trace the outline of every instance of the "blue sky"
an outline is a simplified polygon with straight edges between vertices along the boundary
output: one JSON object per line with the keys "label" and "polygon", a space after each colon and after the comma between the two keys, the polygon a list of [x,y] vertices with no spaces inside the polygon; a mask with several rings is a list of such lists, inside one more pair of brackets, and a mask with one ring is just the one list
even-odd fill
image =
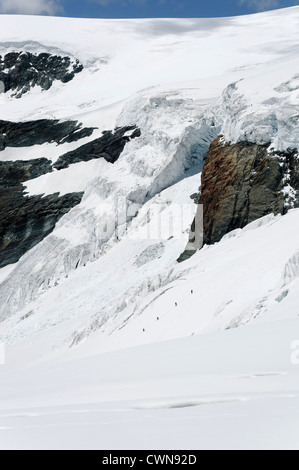
{"label": "blue sky", "polygon": [[75,17],[108,18],[168,17],[205,17],[228,16],[246,14],[260,11],[299,5],[299,0],[214,0],[210,1],[190,0],[0,0],[0,13],[33,14],[43,14]]}

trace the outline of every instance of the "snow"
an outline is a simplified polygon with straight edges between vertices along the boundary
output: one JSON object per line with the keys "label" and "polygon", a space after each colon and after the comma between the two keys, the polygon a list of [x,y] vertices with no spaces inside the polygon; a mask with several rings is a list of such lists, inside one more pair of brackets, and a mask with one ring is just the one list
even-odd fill
{"label": "snow", "polygon": [[[0,339],[6,343],[17,343],[23,339],[36,337],[38,341],[49,333],[53,347],[66,348],[70,346],[84,344],[84,351],[88,350],[86,340],[99,351],[104,352],[126,347],[200,334],[237,327],[261,318],[273,310],[280,311],[280,317],[297,316],[297,311],[290,308],[298,297],[298,238],[299,210],[294,210],[284,217],[266,217],[261,224],[255,223],[240,232],[234,237],[225,239],[220,243],[203,249],[188,262],[174,267],[173,263],[185,246],[189,232],[181,233],[181,238],[159,240],[143,236],[143,230],[148,231],[150,224],[156,230],[159,220],[158,211],[154,211],[154,217],[148,221],[149,203],[140,212],[137,219],[132,222],[125,237],[119,241],[112,241],[98,260],[78,269],[65,279],[62,275],[51,290],[47,284],[41,291],[39,277],[41,260],[31,259],[29,283],[24,280],[22,288],[26,296],[25,308],[19,291],[18,313],[2,323]],[[167,190],[159,203],[159,212],[163,214],[163,220],[171,218],[172,206],[166,205],[171,192]],[[10,285],[9,278],[3,285],[6,297],[0,302],[8,309],[12,298],[11,290],[16,284]],[[54,261],[59,268],[59,260],[56,256],[53,262],[48,259],[44,270],[53,269]],[[18,266],[14,276],[23,276],[22,266]],[[287,290],[288,294],[279,303],[277,299]],[[189,225],[195,212],[189,214]],[[170,191],[182,190],[179,185]],[[73,240],[77,240],[77,234],[72,233]],[[182,186],[190,185],[192,178]]]}
{"label": "snow", "polygon": [[204,160],[211,141],[222,132],[224,141],[246,140],[270,144],[276,150],[298,147],[298,31],[299,7],[237,18],[176,20],[95,20],[10,16],[0,16],[0,51],[21,50],[67,54],[81,61],[86,68],[69,84],[56,83],[47,93],[35,88],[18,100],[1,95],[0,118],[18,121],[43,118],[76,119],[85,126],[98,128],[92,136],[74,144],[49,144],[23,149],[6,148],[0,155],[2,162],[44,157],[54,162],[63,154],[100,136],[103,130],[135,124],[141,129],[141,137],[130,141],[114,166],[101,159],[80,163],[24,183],[28,195],[84,191],[82,202],[59,220],[54,232],[13,265],[0,270],[0,342],[7,344],[7,364],[0,367],[0,448],[94,448],[205,449],[298,448],[298,368],[291,361],[298,330],[299,278],[299,209],[293,209],[285,216],[268,216],[226,236],[216,245],[205,247],[190,260],[178,266],[176,261],[186,246],[197,207],[189,196],[199,191]]}
{"label": "snow", "polygon": [[[245,140],[258,144],[271,143],[273,148],[281,151],[297,148],[299,140],[297,111],[299,104],[299,98],[296,77],[296,60],[288,55],[282,68],[281,61],[277,59],[273,64],[254,76],[232,85],[227,89],[223,96],[222,112],[225,116],[223,130],[226,140],[234,142]],[[284,81],[288,78],[289,87],[284,88]]]}
{"label": "snow", "polygon": [[[5,119],[19,119],[48,117],[51,115],[60,118],[64,118],[79,114],[83,107],[92,111],[123,100],[143,89],[158,86],[176,88],[179,82],[187,82],[185,88],[193,87],[196,80],[196,88],[201,89],[202,98],[209,96],[218,97],[228,84],[244,78],[261,74],[274,64],[280,63],[280,70],[290,70],[291,65],[283,66],[281,61],[288,61],[289,57],[297,58],[298,6],[290,9],[237,18],[208,19],[136,20],[98,20],[32,17],[1,15],[0,44],[4,48],[22,50],[30,44],[29,49],[43,50],[54,53],[63,52],[79,59],[85,65],[85,70],[70,83],[65,85],[58,82],[49,92],[27,94],[20,100],[7,100],[7,106],[2,107]],[[296,67],[283,82],[289,80],[298,73]],[[48,33],[55,30],[55,35]],[[203,85],[209,83],[209,88]],[[139,72],[132,74],[132,70]]]}
{"label": "snow", "polygon": [[[1,299],[2,311],[5,316],[11,311],[21,310],[25,306],[56,283],[69,282],[70,288],[69,293],[88,289],[88,282],[92,282],[91,291],[95,289],[94,284],[103,283],[104,290],[100,300],[103,306],[115,303],[116,307],[124,302],[120,282],[122,280],[124,292],[132,287],[150,283],[147,277],[156,273],[157,281],[152,280],[153,285],[159,281],[159,273],[164,263],[171,265],[184,249],[188,239],[189,229],[195,214],[197,207],[189,197],[189,190],[194,193],[200,185],[200,176],[197,174],[187,177],[177,184],[146,203],[139,212],[137,217],[128,227],[128,232],[119,237],[124,241],[120,243],[114,235],[108,245],[103,244],[103,238],[108,236],[103,230],[101,225],[96,227],[94,232],[90,233],[90,223],[95,215],[87,212],[82,216],[81,209],[78,209],[77,224],[75,228],[71,218],[69,223],[58,224],[54,237],[48,237],[37,247],[21,259],[14,274],[1,285]],[[138,272],[134,260],[148,247],[157,244],[161,239],[166,248],[162,259],[154,259],[154,265],[148,273],[146,268]],[[107,253],[106,262],[95,272],[96,262],[91,263],[84,267],[91,255],[87,250],[95,249],[100,245],[101,254]],[[114,201],[107,201],[105,205],[98,205],[98,200],[93,200],[97,218],[101,221],[105,215],[115,211]],[[74,269],[78,262],[84,273],[89,269],[88,279],[82,283],[82,278],[78,279],[77,287],[74,287],[74,279],[70,272],[72,264]],[[59,317],[82,315],[81,308],[74,310],[64,293],[65,301],[64,312],[57,312]],[[91,302],[86,303],[85,310],[92,312],[97,308],[99,300],[91,297]],[[122,203],[127,204],[127,199],[115,201],[121,216]],[[121,276],[121,272],[126,272],[132,263],[132,277]],[[120,221],[115,220],[108,228],[113,234],[116,226]],[[46,324],[55,320],[46,314]],[[52,305],[54,293],[50,288],[49,294]],[[109,285],[109,275],[114,279],[115,285]],[[177,237],[170,239],[169,230],[173,227],[171,234]],[[176,219],[178,209],[181,213],[181,219]],[[90,245],[85,244],[88,236],[91,240]],[[90,213],[90,205],[86,206]],[[163,230],[167,231],[163,238]],[[115,269],[117,259],[117,275]],[[109,248],[114,248],[111,254]]]}
{"label": "snow", "polygon": [[[299,210],[294,210],[284,217],[267,217],[241,231],[235,236],[203,250],[188,262],[173,269],[174,245],[167,244],[163,255],[163,242],[151,242],[151,249],[141,250],[149,242],[133,241],[131,236],[122,241],[99,260],[77,271],[22,312],[2,323],[2,340],[10,338],[17,344],[7,347],[8,364],[0,368],[1,380],[4,385],[0,393],[0,449],[24,449],[130,449],[298,449],[298,368],[292,361],[298,328],[298,251]],[[155,279],[154,272],[159,272],[166,259],[170,260],[168,273]],[[121,260],[124,266],[115,271],[115,264]],[[135,252],[141,252],[133,266]]]}
{"label": "snow", "polygon": [[65,169],[60,171],[54,170],[54,172],[43,175],[24,184],[26,191],[29,195],[60,193],[60,196],[75,192],[83,192],[90,181],[95,178],[100,176],[107,170],[110,165],[103,158],[98,160],[94,160],[87,162],[82,162],[72,165],[70,169]]}
{"label": "snow", "polygon": [[13,265],[9,265],[5,267],[0,269],[0,282],[3,282],[10,274],[13,270],[15,266],[14,263]]}
{"label": "snow", "polygon": [[[291,364],[292,345],[298,326],[298,319],[284,321],[173,341],[94,356],[83,359],[75,358],[70,354],[59,360],[24,369],[3,370],[2,375],[6,386],[0,390],[0,449],[146,449],[150,450],[235,449],[298,449],[299,418],[298,368]],[[21,349],[17,354],[27,352]]]}

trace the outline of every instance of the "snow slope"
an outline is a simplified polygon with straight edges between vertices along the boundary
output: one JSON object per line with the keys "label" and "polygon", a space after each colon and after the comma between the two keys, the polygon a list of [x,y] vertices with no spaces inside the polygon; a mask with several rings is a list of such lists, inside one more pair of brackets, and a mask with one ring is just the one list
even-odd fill
{"label": "snow slope", "polygon": [[58,83],[45,93],[35,88],[18,100],[1,95],[0,119],[21,120],[42,118],[77,119],[85,125],[99,128],[91,137],[74,144],[36,146],[30,149],[5,149],[0,158],[9,161],[45,157],[55,162],[61,155],[101,135],[101,131],[119,126],[138,125],[142,136],[130,142],[114,166],[102,161],[82,162],[25,183],[29,195],[84,191],[83,201],[60,220],[52,234],[20,259],[17,264],[0,270],[0,340],[8,345],[7,364],[0,369],[0,448],[61,448],[136,448],[234,448],[298,448],[298,368],[291,364],[291,345],[298,337],[299,210],[292,210],[287,216],[266,218],[227,236],[216,246],[206,247],[189,261],[179,266],[175,262],[185,248],[197,205],[189,197],[199,189],[203,164],[210,142],[222,132],[227,141],[271,142],[276,150],[298,147],[298,34],[299,6],[289,9],[238,18],[195,20],[80,20],[56,18],[0,16],[0,51],[21,50],[69,54],[82,62],[86,69],[67,85]]}
{"label": "snow slope", "polygon": [[[113,166],[100,162],[79,163],[62,172],[56,172],[25,183],[29,194],[46,194],[57,192],[64,194],[69,191],[86,189],[83,201],[60,221],[54,233],[20,261],[20,266],[0,289],[1,304],[0,317],[7,316],[22,308],[41,291],[69,274],[78,264],[83,265],[99,256],[103,245],[114,235],[116,208],[119,204],[119,198],[128,197],[127,206],[141,206],[166,188],[179,182],[187,170],[196,166],[199,173],[210,142],[223,131],[227,139],[235,140],[244,138],[262,143],[272,141],[274,147],[284,150],[297,144],[298,138],[297,114],[298,98],[295,80],[292,85],[285,85],[288,76],[290,81],[297,71],[297,35],[292,29],[294,18],[298,17],[298,8],[280,12],[281,16],[288,15],[290,23],[283,34],[293,45],[289,54],[285,54],[263,55],[264,63],[254,68],[248,67],[222,71],[220,63],[216,78],[200,79],[182,88],[172,85],[170,89],[161,86],[138,92],[121,104],[104,106],[100,110],[78,115],[85,125],[99,126],[99,133],[109,121],[110,126],[139,125],[142,135],[128,145],[117,163]],[[255,29],[257,38],[259,28],[270,28],[273,41],[278,31],[274,27],[280,14],[276,12],[253,17],[230,20],[216,32],[211,28],[218,46],[225,35],[221,28],[236,23],[243,32],[245,44],[254,51],[246,35],[258,19]],[[58,117],[55,110],[66,98],[69,102],[68,91],[60,84],[61,98],[51,89],[46,98],[52,101],[52,111],[46,115]],[[76,87],[77,93],[76,100],[85,100],[85,75],[69,84]],[[31,273],[16,292],[15,288],[23,265],[26,272]],[[34,97],[39,96],[40,109],[44,109],[43,94],[33,93],[30,97],[30,113],[34,108]],[[11,111],[20,104],[8,99],[2,108]],[[44,156],[49,156],[51,149],[50,145],[41,147]],[[200,44],[203,36],[188,30],[191,38],[195,35]],[[97,96],[97,88],[90,86],[87,90]],[[237,45],[236,60],[240,60],[240,51]],[[197,188],[191,189],[189,196],[200,186],[200,175]],[[93,73],[87,68],[84,72],[94,77]],[[227,33],[232,42],[235,35]],[[228,86],[221,96],[224,83]],[[236,84],[227,85],[233,78]],[[70,148],[69,144],[67,149],[60,149],[61,154]],[[26,109],[26,95],[22,106]],[[103,235],[104,226],[110,227]],[[129,29],[133,24],[124,22]],[[53,160],[59,156],[55,150]],[[191,77],[191,69],[185,75]],[[120,83],[116,90],[124,87]],[[198,29],[203,26],[199,20]],[[252,54],[246,54],[247,61]],[[15,155],[21,155],[18,148]],[[100,70],[97,77],[103,76]],[[29,267],[32,262],[35,268]]]}
{"label": "snow slope", "polygon": [[[298,449],[299,415],[298,367],[293,366],[290,361],[292,350],[290,346],[294,340],[294,332],[298,330],[298,318],[290,320],[255,326],[140,347],[82,359],[66,358],[57,362],[9,372],[9,366],[1,372],[1,382],[5,384],[0,391],[0,449],[142,449],[154,450],[209,449],[272,449]],[[18,355],[27,354],[26,348],[17,351]],[[36,347],[36,355],[41,352]]]}
{"label": "snow slope", "polygon": [[[60,347],[53,350],[53,342],[61,341],[69,327],[67,323],[49,327],[42,333],[7,349],[8,364],[1,368],[0,411],[0,449],[7,449],[206,449],[298,449],[299,418],[298,414],[299,392],[298,304],[299,300],[298,257],[299,249],[297,233],[299,221],[299,210],[293,210],[286,217],[266,218],[232,234],[220,243],[199,253],[183,267],[178,266],[165,286],[151,293],[144,306],[139,292],[140,304],[132,317],[130,307],[112,317],[90,336],[81,336],[78,344],[69,349],[70,342],[61,342]],[[101,302],[103,294],[100,290],[99,272],[92,271],[97,280],[92,289],[80,291],[75,278],[70,281],[74,291],[61,290],[61,298],[52,300],[63,311],[62,296],[76,294],[87,310],[92,296]],[[49,299],[45,299],[38,312],[23,322],[32,330],[49,304]],[[82,284],[92,286],[86,274],[76,274]],[[6,328],[25,328],[8,322]],[[164,339],[182,336],[187,338],[168,341]],[[150,343],[146,346],[127,347],[129,343],[133,345]],[[268,296],[261,299],[261,294],[267,289]],[[126,263],[126,275],[129,276],[129,267]],[[224,326],[226,331],[215,331]],[[254,317],[256,323],[247,323]],[[179,307],[173,306],[176,299]],[[76,308],[76,301],[70,307]]]}
{"label": "snow slope", "polygon": [[[298,53],[298,7],[236,18],[167,20],[95,20],[12,16],[0,15],[0,47],[5,51],[26,49],[31,52],[44,52],[69,54],[79,59],[85,67],[84,72],[80,74],[69,84],[57,84],[48,92],[40,93],[39,89],[35,89],[20,100],[3,99],[2,108],[5,119],[20,120],[35,118],[54,117],[58,118],[79,117],[87,124],[91,122],[106,126],[110,117],[115,119],[118,113],[117,104],[143,89],[161,86],[163,90],[176,90],[183,86],[192,98],[199,92],[202,99],[218,98],[229,84],[247,78],[253,78],[253,84],[246,86],[245,91],[252,97],[252,85],[261,99],[263,94],[273,93],[272,84],[280,87],[282,93],[295,91],[297,70],[295,61]],[[293,86],[282,85],[292,79]],[[107,111],[112,104],[114,110]],[[132,70],[139,71],[132,75]],[[256,83],[261,88],[257,91]],[[282,94],[283,101],[287,95]],[[100,111],[100,119],[96,118]]]}
{"label": "snow slope", "polygon": [[[1,337],[4,343],[15,343],[31,339],[40,344],[40,348],[63,350],[77,346],[83,355],[95,351],[103,352],[155,342],[239,327],[253,321],[289,318],[296,317],[298,313],[294,306],[298,300],[299,209],[293,210],[284,217],[267,217],[231,234],[220,243],[203,249],[189,261],[175,266],[174,262],[186,244],[184,237],[168,240],[168,236],[155,241],[148,239],[149,228],[154,234],[159,227],[159,220],[168,218],[167,211],[172,216],[175,205],[169,206],[166,202],[163,211],[160,203],[154,217],[145,225],[133,223],[125,238],[109,249],[98,260],[79,269],[31,302],[1,324]],[[163,195],[165,202],[171,193],[168,189]],[[148,221],[144,206],[141,214]],[[189,224],[193,217],[192,211],[189,215]],[[24,276],[20,268],[19,275]]]}

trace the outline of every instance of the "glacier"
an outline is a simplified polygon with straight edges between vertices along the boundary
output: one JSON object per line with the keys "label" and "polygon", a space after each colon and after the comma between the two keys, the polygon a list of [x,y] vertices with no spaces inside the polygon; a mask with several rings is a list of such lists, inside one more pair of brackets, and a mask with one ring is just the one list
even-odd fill
{"label": "glacier", "polygon": [[[57,146],[54,142],[27,148],[7,148],[0,153],[1,161],[14,161],[45,157],[53,163],[62,155],[118,127],[139,126],[142,135],[128,143],[114,166],[103,160],[81,162],[23,183],[29,196],[85,192],[82,201],[59,220],[54,231],[13,265],[0,269],[0,342],[7,344],[7,364],[0,367],[0,376],[4,386],[0,393],[0,448],[100,448],[137,447],[184,449],[200,446],[204,448],[298,448],[298,369],[290,362],[292,342],[298,339],[298,251],[299,209],[292,209],[286,216],[268,216],[225,236],[218,244],[206,246],[190,260],[178,265],[176,261],[186,247],[197,207],[190,196],[200,191],[202,170],[211,142],[220,134],[227,143],[246,142],[269,145],[274,153],[298,148],[299,136],[298,31],[299,7],[237,18],[174,20],[75,20],[63,18],[0,16],[0,54],[12,51],[66,55],[83,64],[84,69],[69,83],[54,82],[50,90],[42,91],[37,85],[17,100],[11,94],[0,94],[0,118],[15,121],[44,119],[75,120],[96,130],[90,138]],[[279,438],[273,431],[275,422],[285,431]],[[124,439],[126,419],[132,429]],[[181,430],[174,438],[170,427]],[[146,445],[142,433],[149,434]],[[102,441],[96,442],[95,429]]]}

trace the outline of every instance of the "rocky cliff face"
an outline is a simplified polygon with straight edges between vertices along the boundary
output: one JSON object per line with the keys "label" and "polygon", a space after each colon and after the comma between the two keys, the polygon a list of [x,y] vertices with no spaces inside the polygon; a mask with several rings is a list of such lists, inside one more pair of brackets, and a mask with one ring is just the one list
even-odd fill
{"label": "rocky cliff face", "polygon": [[16,98],[20,98],[32,88],[39,85],[43,90],[47,90],[51,88],[54,81],[58,80],[64,83],[71,81],[75,76],[83,70],[83,66],[79,61],[66,56],[63,57],[46,53],[34,54],[27,52],[11,52],[2,57],[0,55],[0,79],[4,84],[5,88],[5,92],[11,91]]}
{"label": "rocky cliff face", "polygon": [[299,161],[297,149],[276,153],[269,150],[269,145],[258,145],[245,142],[234,144],[225,143],[222,137],[218,137],[211,145],[202,174],[202,185],[199,203],[203,205],[204,237],[204,243],[211,244],[219,241],[226,234],[235,229],[244,227],[248,224],[270,213],[279,214],[285,214],[290,208],[299,207]]}
{"label": "rocky cliff face", "polygon": [[[82,192],[68,194],[60,197],[58,193],[43,197],[39,195],[30,197],[25,193],[23,183],[53,171],[54,169],[61,170],[81,161],[87,161],[98,158],[104,158],[111,163],[115,163],[124,149],[126,143],[140,135],[140,130],[134,126],[104,132],[103,136],[73,151],[61,156],[53,166],[51,161],[43,158],[26,161],[2,161],[0,152],[0,268],[18,261],[20,257],[50,234],[61,217],[81,202],[83,196]],[[94,128],[84,128],[75,121],[61,122],[57,121],[43,120],[21,123],[16,123],[5,121],[0,121],[1,151],[7,146],[14,147],[27,147],[53,141],[59,144],[76,141],[92,134]]]}

